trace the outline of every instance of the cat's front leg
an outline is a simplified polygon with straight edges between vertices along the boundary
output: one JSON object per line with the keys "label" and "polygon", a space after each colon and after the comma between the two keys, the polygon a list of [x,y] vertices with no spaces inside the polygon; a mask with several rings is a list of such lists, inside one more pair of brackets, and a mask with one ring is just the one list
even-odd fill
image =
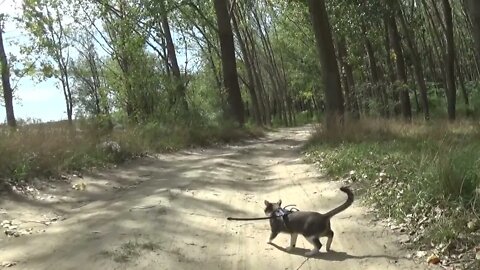
{"label": "cat's front leg", "polygon": [[294,249],[295,248],[298,235],[299,234],[293,233],[292,232],[291,237],[290,246],[285,249],[288,251],[290,251]]}
{"label": "cat's front leg", "polygon": [[271,244],[272,244],[272,240],[278,235],[278,232],[276,232],[272,231],[269,238],[268,242],[266,243]]}

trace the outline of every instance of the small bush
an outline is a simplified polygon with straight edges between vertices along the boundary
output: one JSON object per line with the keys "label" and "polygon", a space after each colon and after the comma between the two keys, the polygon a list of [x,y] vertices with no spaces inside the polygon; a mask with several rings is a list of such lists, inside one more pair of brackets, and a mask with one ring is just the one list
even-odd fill
{"label": "small bush", "polygon": [[465,202],[469,202],[474,198],[476,187],[480,185],[479,177],[480,169],[479,171],[480,151],[478,143],[470,146],[470,148],[452,149],[447,150],[444,155],[439,156],[437,163],[431,168],[436,170],[431,175],[430,179],[438,179],[438,185],[436,185],[439,194],[443,194],[446,199],[453,199],[458,198]]}

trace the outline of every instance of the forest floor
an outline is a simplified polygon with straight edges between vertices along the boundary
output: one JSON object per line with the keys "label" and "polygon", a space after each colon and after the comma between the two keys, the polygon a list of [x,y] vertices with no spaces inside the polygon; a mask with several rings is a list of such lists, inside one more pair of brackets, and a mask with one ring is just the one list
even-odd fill
{"label": "forest floor", "polygon": [[[320,255],[309,259],[302,254],[312,246],[303,238],[298,237],[297,248],[289,253],[284,250],[290,240],[289,235],[279,235],[274,241],[275,245],[268,245],[269,226],[267,221],[226,221],[227,216],[263,216],[263,200],[282,200],[284,205],[295,204],[300,209],[324,212],[344,202],[345,194],[339,191],[341,182],[331,180],[320,174],[315,166],[304,162],[300,147],[309,139],[313,126],[283,129],[268,133],[264,138],[208,149],[190,149],[171,154],[163,154],[131,161],[115,168],[106,169],[80,177],[68,176],[62,181],[45,185],[38,189],[29,189],[31,196],[15,195],[1,195],[0,200],[0,221],[10,236],[0,235],[0,265],[14,269],[240,269],[427,269],[425,262],[417,264],[407,250],[402,249],[400,243],[402,236],[384,227],[362,204],[360,195],[352,206],[332,219],[332,227],[336,234],[332,246],[333,251],[328,253],[322,248]],[[72,185],[85,183],[85,190],[72,189]]]}

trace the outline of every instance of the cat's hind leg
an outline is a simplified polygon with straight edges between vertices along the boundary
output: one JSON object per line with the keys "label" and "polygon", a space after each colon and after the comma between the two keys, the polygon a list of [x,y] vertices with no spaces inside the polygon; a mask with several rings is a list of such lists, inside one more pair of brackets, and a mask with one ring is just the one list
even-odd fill
{"label": "cat's hind leg", "polygon": [[326,250],[327,252],[330,251],[332,242],[333,241],[334,233],[331,229],[327,234],[328,235],[326,235],[328,239],[326,245]]}
{"label": "cat's hind leg", "polygon": [[319,251],[322,245],[319,240],[318,236],[310,236],[305,238],[315,247],[312,250],[305,253],[306,256],[313,256],[320,253],[319,252]]}

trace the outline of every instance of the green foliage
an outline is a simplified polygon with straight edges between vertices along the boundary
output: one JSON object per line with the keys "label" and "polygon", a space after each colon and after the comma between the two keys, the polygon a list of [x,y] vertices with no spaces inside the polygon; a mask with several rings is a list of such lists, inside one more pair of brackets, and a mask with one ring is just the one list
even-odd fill
{"label": "green foliage", "polygon": [[76,113],[77,117],[81,117],[85,116],[90,117],[101,118],[108,117],[110,113],[113,102],[112,98],[108,96],[113,90],[112,85],[108,84],[107,76],[102,76],[99,74],[107,74],[108,65],[103,63],[104,59],[100,58],[94,46],[92,38],[87,36],[88,37],[79,37],[80,41],[79,42],[83,48],[79,49],[80,55],[77,60],[72,62],[70,68],[72,71],[72,83],[73,93],[76,103],[78,104]]}
{"label": "green foliage", "polygon": [[[480,85],[476,82],[466,82],[466,91],[468,95],[469,105],[467,106],[464,99],[460,89],[457,90],[457,110],[460,115],[466,116],[470,118],[477,119],[480,115]],[[446,106],[445,89],[438,85],[434,84],[429,84],[428,88],[429,98],[429,104],[433,117],[439,119],[445,118],[447,115]]]}
{"label": "green foliage", "polygon": [[465,108],[463,101],[463,99],[460,99],[459,110],[467,111],[468,109],[471,115],[472,116],[476,118],[480,116],[480,83],[477,81],[473,81],[471,82],[467,82],[466,84],[467,92],[469,95],[470,106],[469,108]]}
{"label": "green foliage", "polygon": [[[313,96],[320,96],[321,74],[316,48],[314,45],[315,40],[311,27],[306,27],[310,22],[310,18],[306,8],[304,5],[291,4],[289,7],[284,9],[275,17],[273,22],[276,26],[276,39],[272,41],[274,49],[280,53],[284,54],[283,65],[288,72],[287,76],[288,88],[292,90],[291,95],[298,101],[307,101],[311,100]],[[294,35],[291,33],[298,33]]]}
{"label": "green foliage", "polygon": [[[22,50],[26,59],[40,57],[40,66],[38,69],[43,77],[48,78],[55,77],[60,78],[64,75],[60,73],[63,62],[68,62],[69,36],[72,30],[66,22],[64,18],[69,11],[68,1],[48,0],[28,0],[23,2],[23,13],[21,22],[30,35],[33,44],[24,44]],[[25,64],[26,67],[31,67],[32,65]]]}
{"label": "green foliage", "polygon": [[459,147],[455,144],[450,145],[451,149],[443,149],[444,155],[438,157],[438,160],[434,161],[436,164],[434,171],[430,171],[430,179],[438,179],[438,185],[435,185],[438,194],[442,194],[446,198],[459,199],[467,204],[471,202],[475,197],[476,188],[480,183],[480,172],[479,168],[480,156],[480,144],[474,143],[472,142],[463,147]]}

